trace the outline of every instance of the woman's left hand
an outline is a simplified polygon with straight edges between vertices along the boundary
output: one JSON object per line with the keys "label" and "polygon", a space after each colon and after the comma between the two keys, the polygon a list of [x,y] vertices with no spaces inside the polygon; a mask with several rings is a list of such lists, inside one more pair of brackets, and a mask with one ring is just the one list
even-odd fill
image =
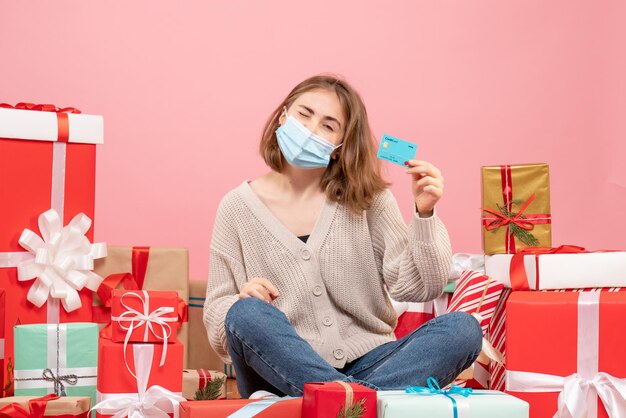
{"label": "woman's left hand", "polygon": [[440,170],[429,162],[418,160],[411,160],[407,162],[409,167],[405,173],[412,175],[412,192],[414,197],[417,210],[421,217],[427,217],[432,215],[435,205],[443,195],[444,184],[444,180]]}

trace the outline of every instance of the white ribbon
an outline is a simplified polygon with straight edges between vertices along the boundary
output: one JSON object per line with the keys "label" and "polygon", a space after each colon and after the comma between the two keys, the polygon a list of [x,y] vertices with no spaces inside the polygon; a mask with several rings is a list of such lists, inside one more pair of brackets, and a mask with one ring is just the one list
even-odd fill
{"label": "white ribbon", "polygon": [[259,414],[266,409],[279,402],[290,400],[295,398],[286,396],[288,397],[261,400],[249,403],[244,406],[238,410],[227,416],[227,418],[250,418],[255,416]]}
{"label": "white ribbon", "polygon": [[172,392],[158,385],[154,385],[147,389],[154,352],[154,344],[133,344],[133,351],[137,384],[137,393],[98,394],[98,403],[91,409],[103,414],[113,415],[113,418],[169,418],[168,413],[173,413],[175,418],[179,417],[180,402],[186,401],[179,393]]}
{"label": "white ribbon", "polygon": [[[142,290],[143,298],[139,293],[131,292],[127,292],[122,295],[120,299],[120,304],[127,310],[118,316],[113,316],[111,321],[117,321],[120,328],[127,331],[124,341],[124,353],[125,353],[132,334],[135,329],[145,326],[143,341],[147,342],[150,333],[163,342],[163,349],[159,366],[164,366],[166,359],[168,340],[172,333],[171,327],[167,322],[178,322],[178,316],[172,317],[162,317],[175,312],[175,307],[160,307],[150,312],[149,294],[146,290]],[[142,303],[143,313],[129,306],[124,300],[125,297],[135,297]],[[156,331],[153,326],[160,326],[161,330],[161,336]],[[127,369],[132,373],[126,360]],[[131,322],[127,327],[123,322]]]}
{"label": "white ribbon", "polygon": [[602,372],[598,372],[599,332],[599,308],[600,292],[596,291],[579,292],[578,309],[578,362],[577,366],[578,372],[566,377],[546,374],[518,371],[506,371],[506,387],[508,391],[519,392],[559,392],[558,403],[558,409],[553,418],[597,418],[597,396],[599,396],[610,418],[626,418],[626,379],[617,378]]}
{"label": "white ribbon", "polygon": [[29,229],[24,229],[18,241],[29,253],[3,253],[0,263],[0,267],[18,267],[18,281],[35,280],[28,293],[27,299],[38,307],[53,299],[60,299],[66,311],[70,312],[80,308],[81,304],[78,292],[85,287],[95,292],[103,279],[92,271],[93,261],[106,256],[106,245],[102,243],[91,244],[85,235],[91,225],[91,219],[82,213],[75,216],[67,226],[63,227],[60,216],[54,209],[50,209],[39,216],[38,220],[41,237]]}

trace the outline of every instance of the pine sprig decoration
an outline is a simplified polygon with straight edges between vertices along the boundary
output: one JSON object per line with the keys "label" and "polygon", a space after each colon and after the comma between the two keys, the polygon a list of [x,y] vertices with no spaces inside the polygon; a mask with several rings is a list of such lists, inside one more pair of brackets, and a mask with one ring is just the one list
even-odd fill
{"label": "pine sprig decoration", "polygon": [[539,245],[538,239],[527,230],[521,228],[517,225],[511,223],[510,228],[511,233],[523,243],[527,246],[533,247]]}
{"label": "pine sprig decoration", "polygon": [[[527,246],[538,246],[539,242],[537,238],[527,230],[513,223],[509,224],[510,229],[510,233],[517,238],[523,243]],[[504,206],[497,204],[496,205],[499,211],[502,215],[508,218],[512,218],[516,216],[517,212],[510,211]],[[524,201],[516,199],[511,202],[519,205]],[[495,220],[490,223],[490,226],[495,224],[499,222],[499,220]],[[527,219],[527,217],[521,214],[520,219]],[[491,233],[496,233],[497,229],[493,229]]]}
{"label": "pine sprig decoration", "polygon": [[214,400],[220,398],[222,388],[225,382],[225,378],[222,378],[209,381],[206,386],[202,388],[197,390],[195,394],[194,400]]}
{"label": "pine sprig decoration", "polygon": [[364,404],[366,399],[364,398],[356,402],[349,406],[344,406],[342,408],[336,418],[361,418],[366,410]]}

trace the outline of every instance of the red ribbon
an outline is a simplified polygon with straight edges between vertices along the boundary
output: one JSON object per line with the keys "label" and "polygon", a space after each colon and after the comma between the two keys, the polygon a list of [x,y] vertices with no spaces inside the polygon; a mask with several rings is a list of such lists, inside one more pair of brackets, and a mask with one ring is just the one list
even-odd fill
{"label": "red ribbon", "polygon": [[92,321],[98,323],[110,323],[111,319],[111,306],[112,292],[120,285],[127,290],[140,290],[135,279],[131,273],[119,273],[117,274],[112,274],[106,277],[98,288],[97,293],[99,297],[102,301],[104,305],[92,307]]}
{"label": "red ribbon", "polygon": [[[511,259],[510,268],[510,278],[512,290],[525,291],[531,290],[529,284],[525,268],[524,259],[525,255],[535,255],[535,259],[536,261],[539,255],[548,254],[563,254],[588,253],[593,251],[587,251],[583,247],[571,245],[560,245],[562,246],[551,248],[533,247],[529,247],[518,250]],[[535,263],[537,282],[537,288],[539,288],[539,279],[538,262]],[[606,251],[597,251],[601,253]]]}
{"label": "red ribbon", "polygon": [[[39,398],[32,399],[28,401],[29,406],[28,411],[25,407],[18,403],[12,403],[0,408],[0,418],[40,418],[44,417],[47,403],[54,400],[59,399],[59,396],[53,394],[49,394]],[[76,415],[64,414],[55,416],[58,418],[76,418]],[[83,412],[79,417],[87,417],[88,411]]]}
{"label": "red ribbon", "polygon": [[204,369],[197,369],[197,371],[199,378],[198,388],[201,389],[205,388],[212,379],[211,373],[208,371]]}
{"label": "red ribbon", "polygon": [[139,287],[139,289],[143,289],[146,275],[149,256],[150,246],[142,247],[138,246],[132,248],[132,273],[135,278]]}
{"label": "red ribbon", "polygon": [[57,141],[67,143],[69,139],[69,120],[68,115],[69,113],[80,114],[81,110],[71,107],[60,108],[52,104],[37,104],[20,102],[14,106],[6,103],[0,103],[0,108],[4,108],[26,110],[36,111],[53,112],[57,114],[57,122],[58,126]]}
{"label": "red ribbon", "polygon": [[[480,208],[484,211],[494,215],[493,217],[483,217],[483,224],[487,232],[506,225],[505,249],[506,253],[516,253],[515,238],[510,228],[510,224],[514,224],[526,230],[532,230],[536,224],[551,224],[551,214],[528,214],[524,215],[524,212],[530,204],[535,198],[534,192],[523,204],[518,212],[513,216],[508,217],[494,210],[486,208]],[[512,171],[510,165],[500,165],[501,173],[501,184],[504,204],[508,212],[512,212],[513,197],[512,182]]]}

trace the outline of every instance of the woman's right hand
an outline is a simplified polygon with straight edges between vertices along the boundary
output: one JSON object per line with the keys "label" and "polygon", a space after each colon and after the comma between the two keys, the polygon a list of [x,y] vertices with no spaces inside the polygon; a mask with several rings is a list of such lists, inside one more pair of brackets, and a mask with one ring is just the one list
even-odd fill
{"label": "woman's right hand", "polygon": [[242,288],[239,294],[239,299],[242,299],[250,297],[254,297],[270,303],[280,295],[277,289],[270,281],[265,278],[255,277],[249,280]]}

